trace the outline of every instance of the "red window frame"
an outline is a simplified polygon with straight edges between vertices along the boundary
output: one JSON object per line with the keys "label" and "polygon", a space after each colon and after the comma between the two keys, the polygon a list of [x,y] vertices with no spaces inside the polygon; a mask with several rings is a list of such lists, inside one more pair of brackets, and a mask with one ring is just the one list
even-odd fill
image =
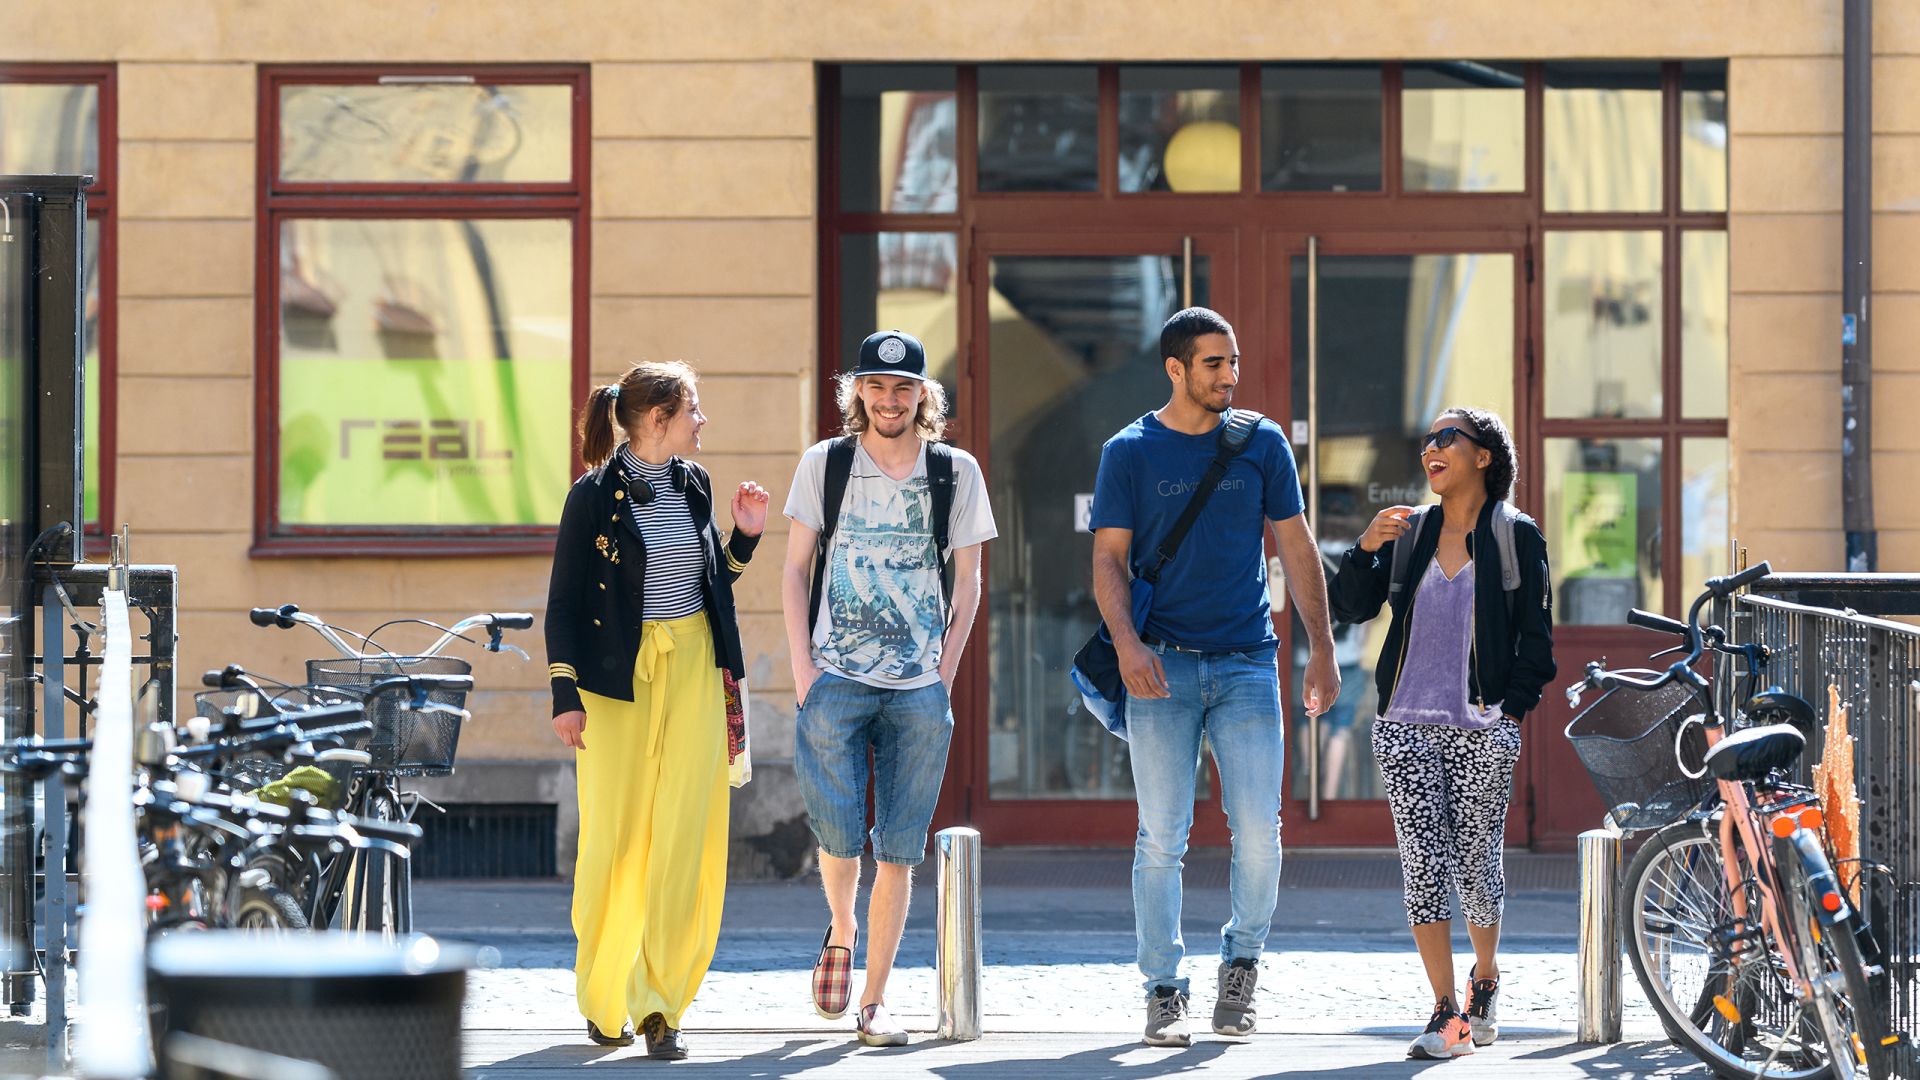
{"label": "red window frame", "polygon": [[117,187],[117,82],[115,65],[109,64],[0,63],[0,84],[93,85],[97,93],[98,170],[86,192],[88,225],[99,230],[98,266],[99,298],[95,343],[99,353],[98,403],[99,421],[97,516],[83,523],[87,548],[104,550],[108,522],[113,522],[117,455],[117,256],[115,198]]}
{"label": "red window frame", "polygon": [[[256,316],[256,435],[253,557],[549,554],[558,524],[502,526],[293,526],[279,522],[279,258],[281,222],[289,218],[364,218],[565,219],[572,222],[571,401],[584,399],[590,371],[590,71],[585,65],[280,65],[260,67],[258,105]],[[416,183],[287,182],[280,179],[279,99],[283,85],[373,85],[392,77],[470,76],[476,82],[507,85],[566,85],[572,87],[571,180],[565,183],[478,183],[455,185]]]}

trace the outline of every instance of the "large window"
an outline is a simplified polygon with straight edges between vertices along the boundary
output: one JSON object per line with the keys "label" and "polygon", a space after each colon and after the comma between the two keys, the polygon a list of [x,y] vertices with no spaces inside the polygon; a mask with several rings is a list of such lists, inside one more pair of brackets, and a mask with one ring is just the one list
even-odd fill
{"label": "large window", "polygon": [[86,286],[83,315],[84,389],[84,515],[87,534],[98,537],[112,520],[116,422],[116,344],[114,332],[114,241],[115,84],[113,67],[97,65],[0,65],[0,174],[83,174],[94,178],[87,190],[88,228],[85,243]]}
{"label": "large window", "polygon": [[1543,341],[1541,477],[1542,511],[1560,597],[1558,618],[1568,624],[1619,624],[1630,606],[1673,609],[1705,579],[1729,570],[1726,464],[1728,352],[1727,137],[1724,63],[1609,62],[1544,65],[1543,105],[1544,236],[1540,290]]}
{"label": "large window", "polygon": [[255,549],[260,553],[505,551],[546,550],[572,473],[571,403],[584,393],[586,365],[587,75],[579,68],[389,70],[284,68],[262,71],[261,189],[263,193],[260,363],[264,397]]}

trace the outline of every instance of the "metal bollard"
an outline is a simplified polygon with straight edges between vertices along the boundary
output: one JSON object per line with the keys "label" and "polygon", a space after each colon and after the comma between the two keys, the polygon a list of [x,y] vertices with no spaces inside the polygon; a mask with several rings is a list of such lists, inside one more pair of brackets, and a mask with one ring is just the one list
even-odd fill
{"label": "metal bollard", "polygon": [[1622,1008],[1617,901],[1621,840],[1619,833],[1604,829],[1583,831],[1577,839],[1580,870],[1578,962],[1578,1015],[1577,1040],[1583,1043],[1613,1043],[1621,1040]]}
{"label": "metal bollard", "polygon": [[980,894],[980,835],[975,829],[960,827],[941,830],[935,837],[938,863],[936,973],[938,988],[938,1036],[956,1040],[973,1040],[981,1037],[981,983],[982,949]]}

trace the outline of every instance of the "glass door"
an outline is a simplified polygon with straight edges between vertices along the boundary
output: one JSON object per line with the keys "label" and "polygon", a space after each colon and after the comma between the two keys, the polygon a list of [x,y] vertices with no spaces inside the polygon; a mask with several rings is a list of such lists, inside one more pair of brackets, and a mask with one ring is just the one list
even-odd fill
{"label": "glass door", "polygon": [[[1418,461],[1419,441],[1440,411],[1456,404],[1492,409],[1513,425],[1518,421],[1520,328],[1525,296],[1523,238],[1499,236],[1275,238],[1268,262],[1282,286],[1269,302],[1280,310],[1289,360],[1291,426],[1311,520],[1331,575],[1343,553],[1381,509],[1433,501]],[[1295,704],[1308,653],[1298,616],[1290,617],[1288,838],[1309,843],[1389,845],[1394,839],[1369,738],[1381,707],[1374,672],[1389,621],[1384,611],[1372,621],[1333,628],[1343,691],[1331,711],[1311,719]],[[1523,844],[1525,826],[1509,821],[1509,841]]]}
{"label": "glass door", "polygon": [[[1086,526],[1102,443],[1135,418],[1164,404],[1169,393],[1157,342],[1163,321],[1186,304],[1230,305],[1219,252],[1230,249],[1230,237],[1169,235],[1052,237],[1025,233],[977,236],[973,248],[973,397],[977,418],[966,445],[983,459],[1000,534],[987,548],[987,593],[974,639],[986,670],[956,743],[968,745],[963,768],[972,819],[1010,843],[1125,845],[1137,827],[1127,747],[1084,712],[1066,676],[1071,660],[1099,619],[1091,588],[1092,535]],[[1194,843],[1223,843],[1224,831],[1209,768],[1203,765]]]}

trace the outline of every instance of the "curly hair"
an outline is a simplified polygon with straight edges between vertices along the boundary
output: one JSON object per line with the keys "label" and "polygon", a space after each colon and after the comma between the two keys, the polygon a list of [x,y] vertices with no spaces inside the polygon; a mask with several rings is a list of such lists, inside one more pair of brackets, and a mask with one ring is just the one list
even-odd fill
{"label": "curly hair", "polygon": [[1504,422],[1495,412],[1464,406],[1454,406],[1443,411],[1441,417],[1455,417],[1463,421],[1467,429],[1481,447],[1489,451],[1492,459],[1485,473],[1485,482],[1489,499],[1506,500],[1511,498],[1518,468],[1517,455],[1512,434]]}
{"label": "curly hair", "polygon": [[[940,441],[944,436],[947,423],[948,399],[943,385],[936,380],[928,379],[923,382],[924,391],[914,421],[915,432],[922,441]],[[860,380],[867,377],[851,372],[836,376],[836,394],[845,434],[863,435],[871,424],[858,388]]]}

